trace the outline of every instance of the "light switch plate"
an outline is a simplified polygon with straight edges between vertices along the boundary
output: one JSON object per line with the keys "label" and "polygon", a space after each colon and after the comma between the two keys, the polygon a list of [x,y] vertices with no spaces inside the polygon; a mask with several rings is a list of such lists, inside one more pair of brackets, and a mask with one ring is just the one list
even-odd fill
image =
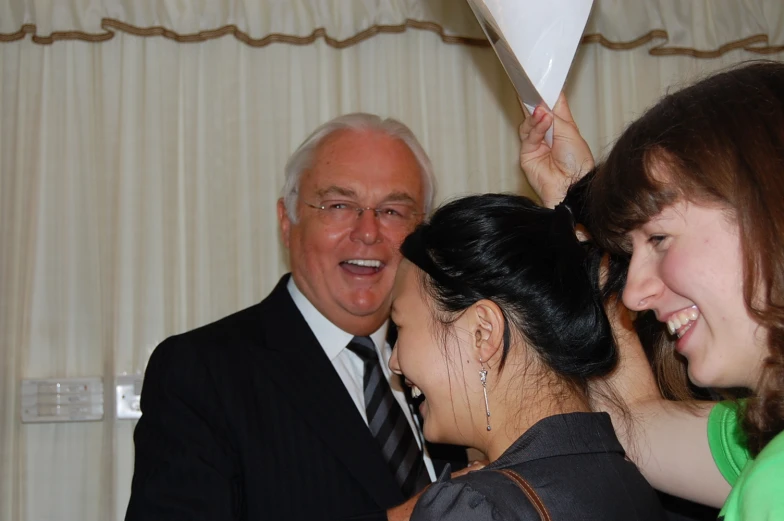
{"label": "light switch plate", "polygon": [[98,421],[103,419],[104,409],[103,382],[101,377],[87,377],[85,378],[58,378],[26,379],[21,381],[21,418],[23,423]]}

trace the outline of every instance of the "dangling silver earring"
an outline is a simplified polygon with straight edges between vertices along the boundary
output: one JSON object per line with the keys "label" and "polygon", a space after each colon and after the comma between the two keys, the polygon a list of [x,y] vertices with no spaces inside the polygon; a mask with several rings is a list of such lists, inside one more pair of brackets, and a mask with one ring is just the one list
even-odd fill
{"label": "dangling silver earring", "polygon": [[479,372],[480,374],[480,378],[483,388],[484,398],[486,411],[487,431],[491,431],[489,403],[488,398],[486,382],[487,380],[487,371],[484,366],[481,357],[479,360],[482,368]]}

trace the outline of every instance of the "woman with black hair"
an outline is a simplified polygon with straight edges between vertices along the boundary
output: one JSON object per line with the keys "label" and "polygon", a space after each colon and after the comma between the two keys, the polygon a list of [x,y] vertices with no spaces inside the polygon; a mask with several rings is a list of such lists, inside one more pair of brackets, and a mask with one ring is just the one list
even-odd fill
{"label": "woman with black hair", "polygon": [[457,199],[436,211],[429,222],[420,225],[400,247],[405,259],[398,270],[393,294],[392,319],[398,326],[398,337],[389,366],[405,378],[415,397],[419,397],[425,438],[432,442],[470,446],[486,454],[490,462],[485,468],[450,480],[447,472],[420,496],[410,519],[506,519],[659,520],[665,517],[655,493],[633,464],[627,460],[607,414],[592,412],[587,382],[611,372],[617,360],[616,347],[592,274],[598,272],[584,245],[576,238],[572,213],[566,203],[553,210],[539,207],[524,196],[489,194]]}

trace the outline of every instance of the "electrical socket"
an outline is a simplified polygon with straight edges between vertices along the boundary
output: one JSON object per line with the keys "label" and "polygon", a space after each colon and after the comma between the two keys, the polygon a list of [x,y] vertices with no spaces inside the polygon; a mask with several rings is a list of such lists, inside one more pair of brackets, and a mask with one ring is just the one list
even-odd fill
{"label": "electrical socket", "polygon": [[115,377],[116,401],[116,419],[137,419],[141,417],[141,413],[140,402],[143,379],[143,375],[120,375]]}

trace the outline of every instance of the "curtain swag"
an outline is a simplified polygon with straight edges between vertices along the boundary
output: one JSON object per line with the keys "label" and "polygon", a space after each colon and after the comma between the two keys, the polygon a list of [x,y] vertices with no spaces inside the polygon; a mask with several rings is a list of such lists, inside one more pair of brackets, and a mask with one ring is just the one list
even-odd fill
{"label": "curtain swag", "polygon": [[[89,9],[75,5],[70,9],[51,7],[48,12],[31,0],[0,0],[0,42],[14,42],[30,36],[33,43],[44,45],[66,40],[77,40],[95,43],[109,41],[118,32],[144,37],[159,36],[183,43],[202,42],[230,35],[252,47],[262,47],[275,43],[308,45],[320,39],[333,48],[346,48],[380,34],[396,34],[411,29],[430,31],[438,35],[444,43],[484,47],[488,44],[465,2],[460,0],[360,0],[349,2],[338,0],[224,0],[220,2],[195,2],[178,11],[176,3],[132,0],[104,0],[90,3]],[[731,0],[694,0],[685,5],[682,0],[651,0],[643,4],[614,0],[597,0],[581,44],[598,44],[610,50],[627,50],[647,45],[652,56],[684,55],[699,58],[715,58],[734,50],[743,50],[760,55],[784,52],[784,3],[779,0],[752,0],[741,3]],[[97,18],[96,14],[115,15]]]}

